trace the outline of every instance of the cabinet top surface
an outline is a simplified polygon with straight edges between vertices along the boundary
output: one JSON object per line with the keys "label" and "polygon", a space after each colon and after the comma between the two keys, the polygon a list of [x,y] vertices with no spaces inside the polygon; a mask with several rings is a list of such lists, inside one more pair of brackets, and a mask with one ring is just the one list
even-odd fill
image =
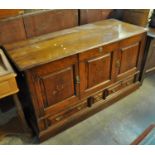
{"label": "cabinet top surface", "polygon": [[25,41],[7,45],[6,46],[4,45],[7,50],[7,54],[12,60],[15,64],[19,70],[25,70],[43,64],[56,60],[92,49],[101,46],[121,40],[147,31],[144,28],[123,22],[113,19],[107,19],[109,20],[105,20],[72,28],[53,33]]}

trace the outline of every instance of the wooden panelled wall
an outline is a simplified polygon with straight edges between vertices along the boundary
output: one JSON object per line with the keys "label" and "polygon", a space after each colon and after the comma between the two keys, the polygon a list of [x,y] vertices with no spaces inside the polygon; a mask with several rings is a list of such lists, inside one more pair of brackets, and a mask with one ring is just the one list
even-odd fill
{"label": "wooden panelled wall", "polygon": [[[68,28],[75,27],[75,26],[97,21],[109,18],[116,18],[121,19],[128,22],[142,26],[146,26],[147,16],[149,10],[137,11],[133,10],[131,17],[130,18],[130,14],[128,10],[123,10],[101,9],[91,9],[79,10],[73,9],[75,10],[60,9],[62,10],[41,10],[19,15],[24,10],[0,10],[0,45],[19,41],[28,39],[34,37],[53,32]],[[8,18],[4,18],[4,17],[13,16]],[[142,19],[144,16],[144,22]],[[130,19],[128,20],[125,19]]]}
{"label": "wooden panelled wall", "polygon": [[17,16],[4,19],[3,18],[0,22],[0,45],[2,45],[8,43],[16,42],[44,34],[60,30],[67,28],[73,27],[78,25],[78,11],[76,10],[44,10],[46,11],[41,11]]}

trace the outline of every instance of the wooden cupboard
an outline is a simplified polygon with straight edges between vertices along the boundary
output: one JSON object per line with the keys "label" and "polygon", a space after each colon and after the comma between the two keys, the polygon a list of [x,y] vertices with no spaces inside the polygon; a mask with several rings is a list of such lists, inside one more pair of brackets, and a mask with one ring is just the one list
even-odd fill
{"label": "wooden cupboard", "polygon": [[31,43],[30,41],[9,45],[5,45],[6,53],[13,62],[19,72],[18,75],[25,84],[25,86],[19,83],[20,90],[24,90],[21,94],[26,96],[31,99],[25,104],[27,117],[41,141],[65,129],[110,105],[116,101],[137,89],[141,84],[141,75],[143,67],[143,61],[146,32],[143,28],[112,19],[107,20],[85,25],[55,33],[50,39]]}
{"label": "wooden cupboard", "polygon": [[[31,38],[38,36],[65,29],[77,26],[78,24],[78,10],[76,9],[56,9],[52,10],[39,10],[21,15],[16,16],[2,19],[0,19],[0,45],[8,44],[13,43]],[[7,12],[10,13],[18,12],[16,10],[11,10]],[[0,13],[1,15],[1,10]]]}
{"label": "wooden cupboard", "polygon": [[147,37],[148,35],[147,40],[147,46],[145,54],[146,52],[146,59],[147,57],[146,63],[146,67],[145,72],[146,70],[146,75],[148,75],[154,73],[155,69],[155,60],[154,62],[155,56],[155,29],[153,28],[148,28],[148,32]]}

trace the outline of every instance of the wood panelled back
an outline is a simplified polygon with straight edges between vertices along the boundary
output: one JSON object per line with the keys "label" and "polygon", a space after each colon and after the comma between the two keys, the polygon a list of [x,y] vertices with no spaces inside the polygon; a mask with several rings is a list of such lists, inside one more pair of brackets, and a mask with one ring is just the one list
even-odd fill
{"label": "wood panelled back", "polygon": [[24,10],[20,9],[0,9],[0,19],[9,17],[13,16],[17,16],[17,15],[25,13],[24,12]]}
{"label": "wood panelled back", "polygon": [[80,12],[80,16],[79,14],[80,18],[79,16],[80,20],[79,23],[80,25],[89,23],[101,20],[107,19],[110,15],[112,11],[112,9],[83,9],[85,10],[81,9],[83,10],[79,10]]}
{"label": "wood panelled back", "polygon": [[148,22],[148,18],[149,12],[151,10],[147,9],[126,9],[128,10],[124,10],[122,16],[122,20],[129,23],[141,26],[146,27],[146,26]]}
{"label": "wood panelled back", "polygon": [[60,30],[73,27],[78,25],[78,11],[76,10],[45,10],[47,11],[42,11],[37,13],[25,15],[23,18],[27,35],[28,39],[29,38],[36,36],[37,36],[48,33]]}
{"label": "wood panelled back", "polygon": [[15,17],[17,18],[13,18],[6,20],[1,20],[0,23],[0,45],[7,43],[17,42],[18,41],[26,39],[26,36],[23,22],[22,17]]}

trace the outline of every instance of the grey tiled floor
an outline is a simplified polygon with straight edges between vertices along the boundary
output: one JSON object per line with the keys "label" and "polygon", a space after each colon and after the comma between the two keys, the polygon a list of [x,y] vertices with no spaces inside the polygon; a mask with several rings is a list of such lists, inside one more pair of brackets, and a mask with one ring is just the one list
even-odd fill
{"label": "grey tiled floor", "polygon": [[[57,144],[61,145],[70,144],[79,144],[83,145],[87,144],[106,145],[110,144],[115,145],[122,144],[129,144],[142,132],[151,124],[155,122],[155,75],[153,75],[147,78],[146,78],[142,87],[130,95],[126,97],[109,107],[78,124],[51,138],[43,142],[42,144]],[[6,137],[0,144],[26,144],[27,142],[22,141],[19,137]],[[32,142],[31,139],[28,143],[30,144],[34,143],[34,138]]]}

